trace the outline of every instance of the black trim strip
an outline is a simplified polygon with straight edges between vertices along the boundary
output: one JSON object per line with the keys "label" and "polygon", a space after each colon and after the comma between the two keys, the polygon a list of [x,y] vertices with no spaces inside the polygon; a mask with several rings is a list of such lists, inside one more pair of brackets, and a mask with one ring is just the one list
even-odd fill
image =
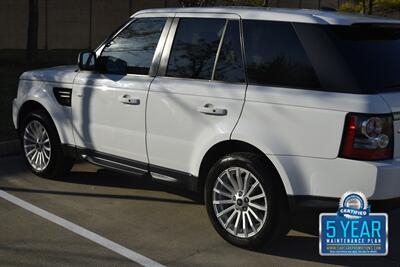
{"label": "black trim strip", "polygon": [[319,209],[328,211],[337,209],[339,204],[339,198],[319,197],[315,196],[299,195],[288,195],[288,199],[289,205],[291,210],[308,209],[312,209],[319,210]]}
{"label": "black trim strip", "polygon": [[63,152],[67,155],[74,158],[80,157],[89,162],[96,165],[114,170],[137,175],[143,175],[149,173],[154,175],[150,175],[155,181],[165,182],[179,186],[191,191],[198,191],[198,178],[188,173],[183,172],[142,162],[124,158],[97,151],[90,149],[82,148],[69,145],[63,145]]}
{"label": "black trim strip", "polygon": [[150,170],[151,173],[155,173],[155,175],[152,174],[153,179],[157,180],[158,181],[165,181],[170,182],[166,180],[158,178],[156,174],[161,174],[159,175],[170,177],[175,179],[174,183],[178,185],[182,186],[188,190],[197,192],[199,188],[198,187],[198,183],[199,179],[191,174],[171,169],[154,165],[150,164],[149,166]]}
{"label": "black trim strip", "polygon": [[115,161],[108,160],[100,157],[92,156],[87,156],[85,159],[89,162],[93,164],[98,165],[102,167],[108,168],[119,171],[131,174],[138,175],[143,175],[147,173],[148,173],[148,171],[130,166],[128,165],[122,164]]}

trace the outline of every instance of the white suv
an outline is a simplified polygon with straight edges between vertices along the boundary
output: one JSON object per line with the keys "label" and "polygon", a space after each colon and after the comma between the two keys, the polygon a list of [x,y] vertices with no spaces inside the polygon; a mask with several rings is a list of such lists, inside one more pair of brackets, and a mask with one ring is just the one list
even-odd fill
{"label": "white suv", "polygon": [[190,8],[185,9],[157,9],[138,12],[94,51],[81,52],[78,66],[66,66],[28,72],[21,75],[17,97],[14,101],[13,112],[15,126],[19,131],[26,160],[34,173],[44,177],[56,177],[64,174],[71,169],[74,159],[80,157],[94,164],[138,175],[148,174],[154,179],[180,184],[191,190],[204,192],[206,207],[214,227],[223,238],[238,246],[253,247],[270,242],[289,230],[288,213],[294,207],[323,208],[336,205],[339,197],[348,190],[361,191],[376,203],[388,204],[399,203],[400,189],[400,21],[371,17],[310,10],[250,8]]}

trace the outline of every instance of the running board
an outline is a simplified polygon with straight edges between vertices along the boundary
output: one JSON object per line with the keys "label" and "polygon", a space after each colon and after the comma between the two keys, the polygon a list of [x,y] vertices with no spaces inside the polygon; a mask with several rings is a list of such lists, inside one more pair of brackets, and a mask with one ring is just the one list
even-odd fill
{"label": "running board", "polygon": [[128,165],[114,161],[97,156],[94,156],[82,155],[82,159],[83,159],[93,164],[106,168],[118,171],[141,176],[147,173],[148,173],[148,171]]}
{"label": "running board", "polygon": [[173,184],[180,187],[183,187],[191,191],[198,191],[198,184],[199,180],[198,178],[187,173],[166,168],[150,164],[149,166],[150,170],[151,177],[155,180],[165,183]]}
{"label": "running board", "polygon": [[191,191],[203,190],[197,186],[199,186],[199,178],[188,173],[183,172],[142,162],[121,157],[89,149],[68,145],[64,145],[63,148],[64,153],[74,158],[80,158],[93,164],[106,168],[134,175],[141,176],[148,174],[153,180],[183,187]]}

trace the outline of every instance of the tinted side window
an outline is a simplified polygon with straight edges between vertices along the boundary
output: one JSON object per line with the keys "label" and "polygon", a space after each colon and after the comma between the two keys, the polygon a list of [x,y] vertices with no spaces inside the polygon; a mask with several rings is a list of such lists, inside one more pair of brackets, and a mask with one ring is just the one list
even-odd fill
{"label": "tinted side window", "polygon": [[134,21],[109,43],[105,47],[100,58],[100,64],[104,66],[105,70],[109,73],[113,73],[118,74],[122,73],[124,68],[125,68],[128,73],[137,74],[141,74],[148,75],[152,61],[158,42],[166,21],[166,18],[146,18],[144,19],[139,19]]}
{"label": "tinted side window", "polygon": [[180,19],[174,42],[171,51],[168,65],[166,75],[172,77],[203,79],[211,79],[212,72],[214,67],[215,59],[219,44],[226,20],[222,19],[206,19],[200,18],[196,19],[188,18]]}
{"label": "tinted side window", "polygon": [[329,34],[348,64],[352,72],[363,91],[368,92],[375,92],[400,91],[400,77],[399,73],[400,67],[400,25],[370,24],[355,24],[351,26],[322,26]]}
{"label": "tinted side window", "polygon": [[249,20],[244,22],[244,36],[246,59],[248,78],[250,83],[263,84],[274,86],[302,88],[320,88],[320,83],[308,58],[304,49],[295,32],[291,23],[283,22],[255,21]]}
{"label": "tinted side window", "polygon": [[241,83],[245,82],[245,74],[241,48],[240,38],[239,21],[229,21],[226,29],[224,37],[216,67],[215,72],[214,79],[216,80],[237,83]]}

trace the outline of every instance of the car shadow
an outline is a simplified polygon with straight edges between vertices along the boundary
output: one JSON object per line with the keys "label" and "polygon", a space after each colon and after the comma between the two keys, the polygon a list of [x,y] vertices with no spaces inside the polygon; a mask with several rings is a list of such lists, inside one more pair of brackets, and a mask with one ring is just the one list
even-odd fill
{"label": "car shadow", "polygon": [[[185,204],[198,205],[202,205],[202,199],[199,194],[185,190],[181,188],[168,186],[154,181],[148,176],[142,176],[128,175],[104,169],[97,168],[93,171],[78,171],[74,170],[65,176],[55,179],[37,178],[65,183],[98,186],[132,189],[163,192],[168,193],[182,197],[184,199],[178,199],[158,197],[140,196],[133,194],[116,194],[68,191],[60,190],[61,191],[37,188],[29,188],[10,186],[6,183],[0,186],[0,190],[12,192],[23,192],[56,195],[64,195],[88,197],[108,198],[134,200],[153,201]],[[17,156],[0,159],[0,180],[12,178],[23,179],[27,178],[24,174],[29,171],[21,156]]]}
{"label": "car shadow", "polygon": [[[400,266],[400,255],[398,251],[400,247],[400,229],[395,227],[400,224],[400,209],[389,213],[389,247],[390,251],[388,257],[323,257],[319,255],[318,228],[318,213],[303,211],[297,213],[293,213],[291,217],[293,231],[272,246],[260,248],[252,251],[264,255],[270,255],[318,263],[351,266]],[[131,175],[127,175],[104,169],[97,169],[94,171],[87,171],[75,170],[63,177],[56,180],[63,183],[133,189],[151,191],[165,192],[182,197],[184,199],[174,199],[159,197],[130,194],[124,195],[116,194],[85,192],[73,192],[44,189],[12,187],[8,186],[0,186],[0,190],[4,190],[10,192],[25,192],[43,194],[64,195],[105,198],[163,202],[194,205],[202,205],[202,198],[198,194],[168,185],[159,183],[152,180],[147,176],[140,177]],[[0,172],[0,176],[25,173],[26,168],[19,156],[9,160],[3,161],[4,167]],[[22,176],[18,175],[19,178],[24,179],[25,175]],[[299,234],[299,232],[308,234]]]}
{"label": "car shadow", "polygon": [[64,177],[58,178],[57,180],[69,183],[88,185],[93,185],[111,187],[155,191],[161,191],[172,194],[177,195],[190,200],[194,204],[202,204],[202,197],[198,193],[185,190],[177,186],[173,186],[169,184],[165,184],[154,180],[148,175],[138,176],[130,174],[125,174],[116,172],[106,169],[99,169],[95,172],[74,171]]}
{"label": "car shadow", "polygon": [[[318,237],[319,221],[319,212],[307,211],[300,211],[291,214],[292,228],[295,232],[292,232],[271,247],[264,247],[254,251],[258,253],[314,262],[338,265],[355,266],[377,266],[375,265],[400,266],[400,255],[398,255],[398,248],[400,248],[400,231],[393,226],[398,225],[400,221],[400,210],[389,213],[391,230],[389,234],[390,246],[390,254],[386,257],[324,257],[319,255],[319,241]],[[95,172],[73,172],[66,177],[59,179],[65,182],[92,185],[148,190],[153,191],[161,191],[177,195],[188,199],[191,204],[202,204],[202,198],[198,194],[174,187],[169,184],[164,184],[151,180],[149,176],[135,177],[118,173],[105,169],[100,169]],[[308,234],[299,236],[297,232]]]}
{"label": "car shadow", "polygon": [[271,247],[265,247],[255,250],[256,252],[270,255],[314,262],[328,264],[351,266],[400,266],[400,256],[398,252],[400,247],[400,230],[395,226],[400,224],[400,210],[395,210],[389,213],[389,252],[388,256],[382,257],[345,257],[341,256],[335,257],[319,256],[319,213],[307,211],[292,214],[291,218],[292,222],[292,229],[298,232],[306,233],[308,236],[300,235],[296,232],[292,232]]}

